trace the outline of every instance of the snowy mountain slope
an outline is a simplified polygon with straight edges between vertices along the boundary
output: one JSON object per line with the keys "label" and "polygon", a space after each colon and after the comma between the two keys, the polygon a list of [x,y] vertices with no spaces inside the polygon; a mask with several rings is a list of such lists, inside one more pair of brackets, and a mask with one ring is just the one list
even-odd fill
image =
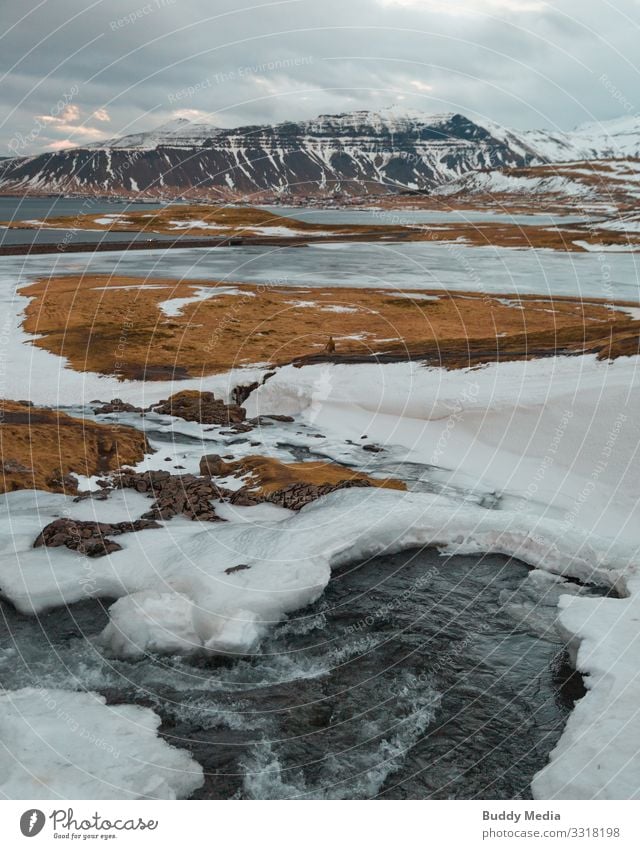
{"label": "snowy mountain slope", "polygon": [[239,127],[231,129],[177,119],[150,132],[133,134],[84,147],[0,162],[0,192],[22,191],[94,194],[139,194],[173,197],[183,195],[228,199],[296,195],[375,194],[408,190],[428,191],[454,181],[470,171],[484,171],[540,163],[640,155],[640,118],[628,117],[604,124],[586,125],[571,133],[509,130],[489,121],[474,121],[460,114],[427,115],[390,109],[376,112],[358,111],[337,115],[323,115],[309,121]]}
{"label": "snowy mountain slope", "polygon": [[627,116],[609,121],[586,123],[569,132],[541,130],[510,130],[490,121],[479,121],[495,138],[509,145],[511,149],[525,157],[532,157],[532,161],[543,163],[598,159],[623,158],[636,158],[640,156],[640,116]]}
{"label": "snowy mountain slope", "polygon": [[[640,162],[634,159],[591,159],[580,161],[564,162],[468,173],[436,190],[436,194],[451,203],[476,203],[480,201],[505,207],[526,205],[530,207],[535,205],[551,208],[557,207],[560,212],[572,206],[578,211],[601,212],[607,214],[615,213],[618,224],[612,229],[635,230],[635,215],[640,194]],[[626,227],[623,222],[628,218],[630,222]]]}

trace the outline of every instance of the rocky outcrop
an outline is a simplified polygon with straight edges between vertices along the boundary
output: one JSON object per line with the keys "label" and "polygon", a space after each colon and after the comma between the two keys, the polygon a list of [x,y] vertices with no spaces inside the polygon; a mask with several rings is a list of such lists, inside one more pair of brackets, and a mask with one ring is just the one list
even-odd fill
{"label": "rocky outcrop", "polygon": [[131,488],[155,500],[151,508],[142,518],[151,520],[170,519],[177,515],[182,515],[194,521],[224,521],[215,512],[212,501],[219,501],[228,499],[230,495],[229,491],[215,485],[210,479],[189,474],[181,475],[172,475],[166,471],[150,471],[142,473],[128,472],[121,473],[113,482],[117,488]]}
{"label": "rocky outcrop", "polygon": [[[214,502],[226,502],[236,506],[252,506],[263,503],[269,503],[296,511],[315,500],[334,491],[354,487],[381,487],[404,489],[404,483],[392,479],[380,480],[333,463],[285,463],[258,455],[227,463],[220,455],[210,454],[202,457],[200,463],[200,476],[189,474],[176,475],[164,470],[151,470],[144,472],[122,471],[108,481],[100,481],[101,491],[80,494],[75,501],[91,498],[102,500],[109,497],[109,489],[132,489],[154,500],[151,509],[134,522],[106,523],[77,521],[72,519],[58,519],[46,526],[36,540],[34,546],[63,546],[91,557],[102,556],[120,550],[121,546],[108,537],[133,531],[159,527],[158,520],[169,520],[180,514],[193,521],[219,522],[225,520],[216,514]],[[234,491],[217,485],[212,479],[229,475],[245,478],[244,486]],[[250,567],[234,567],[234,571]]]}
{"label": "rocky outcrop", "polygon": [[220,399],[216,399],[213,392],[200,392],[193,390],[187,390],[175,394],[166,400],[153,407],[154,412],[173,416],[203,424],[212,424],[230,426],[244,423],[246,415],[246,410],[237,404],[226,404]]}
{"label": "rocky outcrop", "polygon": [[142,413],[146,411],[143,408],[135,406],[129,403],[125,402],[122,399],[116,398],[107,403],[97,402],[92,402],[100,405],[93,408],[94,414],[98,414],[121,413],[125,412],[130,413]]}
{"label": "rocky outcrop", "polygon": [[121,550],[122,546],[108,538],[135,531],[162,527],[156,522],[143,519],[139,519],[132,522],[106,523],[59,518],[47,525],[35,540],[34,547],[46,546],[51,547],[65,547],[91,557],[100,557]]}
{"label": "rocky outcrop", "polygon": [[206,455],[201,459],[200,470],[202,474],[227,477],[236,477],[244,480],[245,485],[229,494],[229,502],[238,506],[249,506],[266,502],[297,511],[312,501],[336,490],[351,487],[377,487],[405,489],[405,485],[400,481],[389,479],[377,479],[349,468],[328,462],[284,463],[275,459],[258,455],[251,455],[232,462],[227,462],[217,454]]}
{"label": "rocky outcrop", "polygon": [[223,476],[228,465],[219,454],[207,454],[201,458],[199,466],[200,474],[208,476]]}

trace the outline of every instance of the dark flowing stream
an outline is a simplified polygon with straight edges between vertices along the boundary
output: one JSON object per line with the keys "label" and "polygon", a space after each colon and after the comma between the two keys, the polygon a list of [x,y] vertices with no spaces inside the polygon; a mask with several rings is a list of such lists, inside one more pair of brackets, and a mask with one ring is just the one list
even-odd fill
{"label": "dark flowing stream", "polygon": [[31,618],[2,603],[5,650],[0,655],[0,681],[8,690],[30,685],[94,690],[106,695],[110,703],[135,702],[155,709],[163,719],[162,732],[171,744],[190,750],[206,771],[206,783],[196,795],[203,798],[529,798],[531,777],[545,765],[575,700],[583,694],[581,678],[569,668],[565,647],[554,626],[559,585],[517,561],[500,556],[444,556],[428,548],[373,559],[337,570],[320,601],[277,626],[255,656],[239,658],[150,657],[136,662],[107,658],[95,639],[106,622],[106,604],[90,601]]}

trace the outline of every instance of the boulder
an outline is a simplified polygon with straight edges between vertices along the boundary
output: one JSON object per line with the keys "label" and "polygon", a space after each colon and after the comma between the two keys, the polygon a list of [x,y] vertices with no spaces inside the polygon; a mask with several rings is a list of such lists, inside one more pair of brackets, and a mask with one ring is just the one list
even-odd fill
{"label": "boulder", "polygon": [[140,413],[144,412],[143,408],[137,407],[118,398],[114,398],[109,402],[93,408],[94,414],[123,413],[122,412]]}
{"label": "boulder", "polygon": [[58,547],[63,546],[90,557],[99,557],[121,550],[121,546],[108,537],[136,531],[161,527],[157,522],[143,519],[139,519],[132,522],[106,523],[59,518],[50,523],[43,529],[34,542],[34,547],[46,546],[51,547]]}
{"label": "boulder", "polygon": [[207,454],[201,458],[199,466],[200,474],[204,476],[221,476],[225,475],[226,464],[220,455],[216,454]]}
{"label": "boulder", "polygon": [[158,404],[153,408],[154,412],[178,417],[188,421],[193,421],[203,424],[214,424],[228,426],[243,423],[247,412],[240,406],[236,404],[226,404],[220,399],[216,399],[212,392],[202,392],[188,390],[172,395],[166,402]]}

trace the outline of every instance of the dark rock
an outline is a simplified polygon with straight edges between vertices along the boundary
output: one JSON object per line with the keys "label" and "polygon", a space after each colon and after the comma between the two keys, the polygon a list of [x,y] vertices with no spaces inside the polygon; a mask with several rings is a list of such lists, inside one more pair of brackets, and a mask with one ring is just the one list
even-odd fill
{"label": "dark rock", "polygon": [[59,518],[50,523],[43,529],[34,542],[34,547],[46,546],[51,547],[58,547],[63,546],[90,557],[99,557],[121,550],[122,546],[107,537],[119,535],[130,532],[161,527],[157,522],[139,519],[132,522],[106,523]]}
{"label": "dark rock", "polygon": [[70,493],[77,493],[77,479],[69,474],[67,475],[52,475],[46,482],[47,486],[62,490],[63,493],[69,492]]}
{"label": "dark rock", "polygon": [[151,520],[160,519],[165,520],[181,514],[194,521],[225,521],[215,514],[211,501],[226,499],[230,496],[229,491],[214,484],[211,480],[190,474],[173,475],[166,471],[150,471],[141,473],[131,472],[124,472],[114,479],[114,484],[120,488],[131,488],[148,493],[148,497],[156,499],[151,508],[142,518]]}
{"label": "dark rock", "polygon": [[260,415],[247,420],[250,423],[254,425],[259,425],[266,426],[270,425],[274,422],[293,422],[294,418],[292,416],[273,414],[267,415]]}
{"label": "dark rock", "polygon": [[267,500],[266,497],[259,494],[255,494],[248,492],[244,487],[232,493],[229,502],[235,506],[254,506]]}
{"label": "dark rock", "polygon": [[384,450],[381,446],[372,443],[361,446],[362,450],[374,453],[378,453]]}
{"label": "dark rock", "polygon": [[137,407],[126,402],[118,398],[116,398],[111,400],[111,401],[93,409],[94,414],[120,413],[125,412],[140,413],[144,412],[143,408]]}
{"label": "dark rock", "polygon": [[102,501],[108,500],[110,496],[110,490],[105,488],[98,491],[82,491],[72,500],[76,503],[89,499],[91,500]]}
{"label": "dark rock", "polygon": [[154,407],[154,412],[178,417],[188,421],[193,421],[203,424],[213,424],[229,426],[243,423],[247,412],[241,407],[235,404],[226,404],[221,400],[216,399],[212,392],[195,392],[185,391],[172,396],[166,402],[162,402]]}
{"label": "dark rock", "polygon": [[27,473],[33,472],[33,469],[26,466],[14,459],[7,458],[0,461],[0,469],[4,474]]}
{"label": "dark rock", "polygon": [[270,414],[266,415],[260,416],[260,419],[266,419],[274,421],[283,422],[294,422],[294,417],[288,415]]}
{"label": "dark rock", "polygon": [[201,458],[199,467],[201,475],[215,476],[224,474],[226,465],[220,455],[216,454],[207,454]]}
{"label": "dark rock", "polygon": [[251,568],[250,566],[244,564],[240,564],[226,569],[224,571],[225,574],[230,575],[236,573],[240,571],[247,570]]}
{"label": "dark rock", "polygon": [[231,397],[234,404],[239,405],[243,404],[254,390],[259,386],[258,382],[252,382],[251,384],[245,385],[238,385],[232,390]]}
{"label": "dark rock", "polygon": [[255,493],[247,492],[244,488],[233,493],[230,503],[240,506],[251,506],[258,503],[269,502],[288,509],[297,510],[325,495],[337,490],[354,487],[369,487],[373,485],[370,481],[363,479],[349,479],[336,484],[326,484],[318,485],[301,482],[291,484],[269,493]]}

